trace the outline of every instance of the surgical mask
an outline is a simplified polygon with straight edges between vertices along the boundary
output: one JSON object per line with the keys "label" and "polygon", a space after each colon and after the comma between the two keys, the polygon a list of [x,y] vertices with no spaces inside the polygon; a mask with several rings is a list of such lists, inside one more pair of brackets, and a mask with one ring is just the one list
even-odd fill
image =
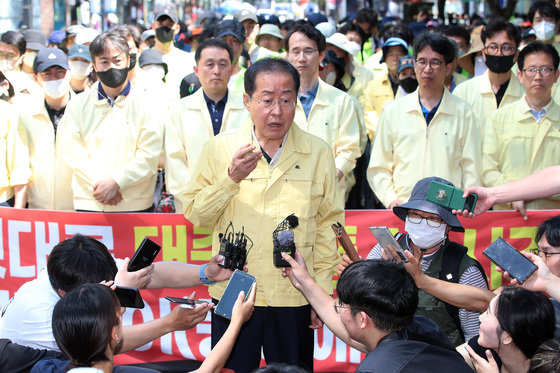
{"label": "surgical mask", "polygon": [[336,80],[336,72],[332,71],[328,73],[327,74],[325,77],[325,82],[330,85],[334,85],[334,84]]}
{"label": "surgical mask", "polygon": [[107,70],[102,72],[97,71],[97,74],[101,82],[107,86],[111,88],[116,88],[122,85],[127,79],[129,68],[111,68]]}
{"label": "surgical mask", "polygon": [[436,228],[429,226],[426,219],[422,219],[420,223],[417,224],[411,223],[407,216],[405,223],[405,230],[409,235],[411,239],[414,244],[422,249],[428,249],[433,247],[444,241],[446,234],[446,230],[447,224],[442,223],[440,227]]}
{"label": "surgical mask", "polygon": [[474,75],[477,76],[481,75],[482,74],[487,70],[487,66],[484,60],[483,56],[478,56],[474,58]]}
{"label": "surgical mask", "polygon": [[489,70],[494,73],[505,73],[509,72],[514,64],[515,53],[514,55],[508,56],[494,56],[486,55],[486,64]]}
{"label": "surgical mask", "polygon": [[407,93],[411,93],[415,91],[418,86],[418,80],[412,77],[408,77],[399,81],[399,83]]}
{"label": "surgical mask", "polygon": [[13,60],[9,60],[5,59],[0,60],[0,71],[4,72],[17,70],[17,69],[19,65],[23,59],[22,55],[15,63]]}
{"label": "surgical mask", "polygon": [[70,91],[70,87],[66,78],[50,81],[45,81],[43,84],[43,90],[46,96],[53,98],[61,98]]}
{"label": "surgical mask", "polygon": [[161,26],[155,30],[156,32],[156,38],[162,43],[168,43],[172,41],[174,36],[174,32],[173,29],[167,26]]}
{"label": "surgical mask", "polygon": [[32,67],[34,63],[34,61],[38,53],[38,52],[33,51],[33,52],[26,51],[23,57],[23,64],[27,66]]}
{"label": "surgical mask", "polygon": [[137,61],[137,55],[136,53],[134,53],[129,54],[130,59],[130,63],[129,70],[133,70],[136,65]]}
{"label": "surgical mask", "polygon": [[68,62],[71,76],[77,78],[82,78],[82,79],[90,75],[91,69],[91,64],[87,62],[79,61],[74,61],[70,60]]}
{"label": "surgical mask", "polygon": [[534,30],[535,30],[536,36],[539,40],[548,40],[552,38],[554,36],[555,24],[543,21],[535,26],[533,26]]}
{"label": "surgical mask", "polygon": [[165,75],[165,71],[162,65],[149,65],[144,67],[143,68],[143,69],[148,75],[152,77],[156,80],[163,81]]}

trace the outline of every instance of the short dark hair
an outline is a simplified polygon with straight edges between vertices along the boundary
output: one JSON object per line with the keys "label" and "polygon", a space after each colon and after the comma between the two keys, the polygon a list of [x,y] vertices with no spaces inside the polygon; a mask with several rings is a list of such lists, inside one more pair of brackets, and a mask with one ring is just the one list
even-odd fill
{"label": "short dark hair", "polygon": [[378,21],[378,16],[376,11],[370,8],[361,8],[356,14],[356,22],[360,23],[365,22],[369,23],[370,27],[374,27],[378,25],[379,19]]}
{"label": "short dark hair", "polygon": [[141,42],[141,35],[136,27],[131,25],[118,25],[113,27],[108,31],[114,33],[115,33],[126,39],[131,37],[133,41],[137,48],[140,46]]}
{"label": "short dark hair", "polygon": [[0,36],[0,42],[16,46],[21,56],[26,52],[26,47],[27,43],[22,33],[18,31],[7,31]]}
{"label": "short dark hair", "polygon": [[388,333],[400,330],[412,322],[418,303],[418,289],[411,275],[406,271],[401,263],[395,263],[379,259],[363,260],[352,263],[343,271],[338,281],[337,290],[340,300],[351,307],[353,314],[363,311],[372,319],[378,329]]}
{"label": "short dark hair", "polygon": [[441,32],[446,36],[449,37],[457,37],[462,38],[468,43],[466,44],[470,44],[470,34],[466,27],[461,26],[456,24],[451,25],[445,26],[441,28]]}
{"label": "short dark hair", "polygon": [[521,35],[518,29],[511,23],[502,18],[496,18],[491,21],[482,29],[481,34],[481,39],[484,45],[487,39],[491,38],[497,34],[505,31],[510,39],[514,41],[516,47],[520,45],[521,39]]}
{"label": "short dark hair", "polygon": [[538,10],[541,16],[550,17],[554,17],[557,23],[560,18],[560,12],[551,1],[543,0],[541,1],[537,1],[533,3],[529,9],[528,14],[528,18],[529,22],[533,23],[535,15]]}
{"label": "short dark hair", "polygon": [[326,48],[326,41],[324,36],[319,30],[308,23],[302,24],[295,24],[291,31],[287,35],[284,39],[285,46],[285,50],[289,53],[289,41],[292,35],[297,32],[302,33],[307,37],[312,40],[316,42],[317,48],[319,53],[323,52]]}
{"label": "short dark hair", "polygon": [[445,36],[440,33],[427,31],[418,35],[414,40],[414,54],[415,60],[418,55],[424,48],[429,47],[437,53],[441,54],[444,58],[446,64],[452,63],[456,57],[456,48],[450,40]]}
{"label": "short dark hair", "polygon": [[213,39],[208,39],[202,42],[197,48],[195,52],[195,61],[198,65],[199,59],[200,61],[202,51],[207,48],[215,48],[222,49],[226,50],[229,56],[230,63],[233,63],[233,54],[232,50],[228,44],[224,41],[220,39],[211,38]]}
{"label": "short dark hair", "polygon": [[392,37],[397,37],[402,39],[407,42],[408,46],[412,44],[414,39],[414,35],[412,31],[407,26],[403,25],[389,25],[384,27],[381,34],[384,41]]}
{"label": "short dark hair", "polygon": [[294,83],[295,94],[298,93],[300,85],[300,78],[299,73],[295,67],[285,59],[275,58],[263,58],[252,64],[246,71],[244,77],[244,85],[245,91],[251,98],[256,88],[256,77],[261,73],[287,74],[291,76]]}
{"label": "short dark hair", "polygon": [[550,246],[556,247],[560,247],[560,215],[553,217],[548,219],[541,223],[538,227],[535,239],[537,243],[544,235]]}
{"label": "short dark hair", "polygon": [[99,284],[90,283],[81,285],[71,291],[58,301],[54,308],[52,316],[52,328],[54,337],[60,349],[70,361],[67,369],[79,367],[91,367],[95,362],[110,361],[105,353],[112,336],[112,328],[120,322],[116,313],[120,311],[119,299],[109,287]]}
{"label": "short dark hair", "polygon": [[516,287],[505,287],[499,295],[496,304],[496,315],[501,329],[509,334],[517,348],[519,348],[527,358],[531,358],[537,350],[538,346],[548,339],[553,337],[555,328],[555,317],[554,308],[550,300],[543,294]]}
{"label": "short dark hair", "polygon": [[525,46],[519,53],[517,62],[519,71],[523,71],[525,59],[527,55],[535,53],[543,53],[547,54],[551,57],[554,69],[557,70],[559,65],[560,59],[559,55],[555,48],[551,45],[538,40],[530,43]]}
{"label": "short dark hair", "polygon": [[104,280],[113,280],[117,272],[115,261],[104,244],[93,238],[78,234],[57,244],[51,252],[47,262],[47,270],[50,282],[54,290],[62,290],[67,292],[84,283],[98,283]]}
{"label": "short dark hair", "polygon": [[128,44],[125,38],[117,33],[109,32],[104,32],[96,37],[90,45],[89,47],[90,55],[95,62],[95,57],[103,55],[110,47],[114,47],[122,53],[126,53],[127,57],[129,54],[129,49]]}
{"label": "short dark hair", "polygon": [[529,369],[526,373],[543,373],[560,372],[560,341],[557,339],[549,339],[541,344],[533,356],[531,360]]}

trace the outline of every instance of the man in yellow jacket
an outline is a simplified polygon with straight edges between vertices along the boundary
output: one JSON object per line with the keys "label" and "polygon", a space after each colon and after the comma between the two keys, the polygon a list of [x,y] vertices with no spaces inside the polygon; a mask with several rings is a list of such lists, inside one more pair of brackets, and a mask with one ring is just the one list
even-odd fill
{"label": "man in yellow jacket", "polygon": [[[201,83],[201,88],[193,94],[182,99],[171,108],[168,118],[165,123],[165,157],[166,185],[169,192],[178,197],[183,194],[205,143],[219,133],[239,127],[247,121],[249,114],[243,105],[242,96],[233,94],[228,89],[228,82],[232,72],[233,53],[227,43],[219,39],[210,39],[200,44],[195,53],[196,66],[194,71]],[[177,211],[182,212],[180,201],[176,200]]]}
{"label": "man in yellow jacket", "polygon": [[500,19],[496,19],[488,23],[482,31],[481,36],[484,47],[482,53],[488,68],[486,72],[463,83],[459,84],[452,93],[472,105],[482,139],[484,139],[485,122],[490,119],[497,109],[519,100],[523,94],[524,89],[516,75],[512,73],[511,69],[516,61],[518,46],[520,42],[520,36],[514,25],[509,22]]}
{"label": "man in yellow jacket", "polygon": [[[519,53],[518,64],[519,69],[518,78],[525,88],[525,95],[519,100],[498,110],[488,124],[483,146],[483,182],[485,186],[492,187],[521,178],[541,169],[557,164],[560,157],[560,107],[551,97],[552,86],[557,82],[559,75],[558,69],[559,57],[555,47],[536,40],[529,44]],[[548,198],[529,201],[521,201],[513,202],[513,208],[523,213],[525,209],[560,209],[559,195]],[[495,205],[496,209],[510,209],[512,205]]]}
{"label": "man in yellow jacket", "polygon": [[415,38],[415,71],[419,86],[416,91],[404,97],[387,104],[382,113],[373,145],[367,175],[369,183],[376,195],[385,206],[390,209],[409,199],[412,189],[417,181],[425,177],[434,176],[445,178],[461,189],[476,184],[480,181],[481,149],[479,134],[470,105],[452,95],[444,86],[445,77],[451,72],[456,51],[455,46],[444,35],[433,33],[425,33]]}
{"label": "man in yellow jacket", "polygon": [[[312,276],[328,293],[332,293],[332,277],[339,257],[331,224],[344,218],[343,211],[337,203],[336,170],[331,148],[320,139],[303,131],[293,122],[299,84],[299,73],[285,60],[266,58],[256,62],[246,72],[244,103],[252,118],[242,128],[216,136],[205,144],[184,197],[186,218],[196,226],[214,230],[212,252],[217,254],[220,248],[219,233],[223,233],[231,222],[237,232],[242,230],[254,242],[248,253],[246,265],[249,274],[255,276],[258,285],[253,317],[244,325],[226,367],[239,372],[250,372],[259,366],[262,346],[266,363],[281,362],[300,366],[313,372],[313,329],[322,325],[304,297],[282,274],[281,268],[273,266],[273,232],[281,221],[293,212],[299,219],[299,224],[293,231],[295,245],[304,257]],[[226,329],[229,320],[215,314],[212,318],[212,345],[216,343]],[[220,300],[227,284],[222,282],[210,286],[210,296]]]}
{"label": "man in yellow jacket", "polygon": [[359,104],[348,94],[320,80],[319,75],[319,66],[325,54],[326,44],[325,39],[320,31],[308,24],[295,26],[285,38],[286,42],[287,60],[300,72],[301,85],[299,91],[295,117],[294,121],[304,130],[322,139],[330,145],[334,156],[342,199],[346,190],[345,177],[354,169],[356,160],[361,154],[366,142],[365,128],[360,116]]}
{"label": "man in yellow jacket", "polygon": [[128,45],[125,39],[118,35],[109,32],[98,36],[90,46],[94,68],[100,79],[90,90],[70,101],[59,127],[57,137],[58,147],[63,150],[57,154],[71,170],[72,176],[73,208],[77,210],[122,212],[143,211],[151,211],[158,163],[162,149],[163,132],[157,106],[147,100],[145,93],[132,89],[127,77],[129,64]]}

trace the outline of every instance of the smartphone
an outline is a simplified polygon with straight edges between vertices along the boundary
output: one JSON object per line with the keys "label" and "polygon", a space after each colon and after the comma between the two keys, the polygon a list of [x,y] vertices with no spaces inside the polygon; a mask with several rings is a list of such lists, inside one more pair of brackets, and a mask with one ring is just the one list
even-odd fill
{"label": "smartphone", "polygon": [[128,265],[127,270],[131,272],[137,271],[150,265],[158,254],[162,247],[148,238],[146,236],[138,248]]}
{"label": "smartphone", "polygon": [[182,298],[166,296],[164,298],[169,301],[175,303],[179,304],[184,308],[194,308],[197,304],[209,303],[206,301],[199,300],[187,298]]}
{"label": "smartphone", "polygon": [[214,311],[217,314],[231,320],[233,307],[237,299],[240,292],[244,291],[245,296],[244,301],[246,300],[249,293],[256,280],[255,277],[239,270],[235,270],[227,285],[224,293]]}
{"label": "smartphone", "polygon": [[451,209],[462,210],[466,210],[470,212],[474,211],[475,206],[478,198],[477,194],[472,193],[467,196],[467,198],[463,198],[464,191],[458,188],[436,181],[431,181],[427,194],[426,199],[431,202],[438,204]]}
{"label": "smartphone", "polygon": [[490,245],[483,253],[487,257],[494,263],[506,271],[521,284],[537,269],[537,266],[524,256],[516,249],[503,239],[500,237]]}
{"label": "smartphone", "polygon": [[399,244],[386,226],[378,226],[376,227],[369,227],[370,231],[374,235],[378,242],[385,251],[389,258],[393,259],[393,257],[387,247],[391,245],[392,247],[397,253],[402,261],[408,262],[408,260],[404,254],[404,250],[400,244]]}
{"label": "smartphone", "polygon": [[138,289],[136,288],[121,286],[117,286],[115,290],[114,290],[119,300],[121,307],[133,308],[137,308],[141,309],[144,308],[144,302],[142,298]]}

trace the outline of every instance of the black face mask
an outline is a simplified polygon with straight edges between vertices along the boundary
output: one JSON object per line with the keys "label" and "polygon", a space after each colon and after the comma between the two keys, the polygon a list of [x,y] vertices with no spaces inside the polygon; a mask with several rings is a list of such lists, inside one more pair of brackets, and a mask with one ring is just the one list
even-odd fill
{"label": "black face mask", "polygon": [[136,53],[132,54],[133,53],[129,54],[130,59],[130,63],[129,70],[133,70],[137,62],[137,55]]}
{"label": "black face mask", "polygon": [[409,77],[399,81],[399,83],[407,93],[411,93],[415,91],[418,86],[418,82],[416,78]]}
{"label": "black face mask", "polygon": [[494,73],[506,73],[511,70],[514,63],[515,54],[510,56],[494,56],[486,55],[486,64],[489,70]]}
{"label": "black face mask", "polygon": [[129,68],[125,68],[121,69],[117,68],[111,68],[103,72],[97,72],[98,77],[102,83],[111,88],[116,88],[123,84],[126,80],[128,75]]}
{"label": "black face mask", "polygon": [[156,32],[156,38],[162,43],[168,43],[172,41],[174,37],[174,33],[173,29],[167,26],[161,26],[155,30]]}

